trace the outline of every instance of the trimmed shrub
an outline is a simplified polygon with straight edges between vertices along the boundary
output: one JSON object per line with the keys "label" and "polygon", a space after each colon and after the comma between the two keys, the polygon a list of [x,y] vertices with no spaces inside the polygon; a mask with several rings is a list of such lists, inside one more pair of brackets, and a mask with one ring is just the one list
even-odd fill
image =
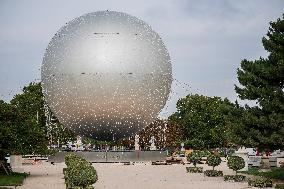
{"label": "trimmed shrub", "polygon": [[84,188],[85,188],[90,185],[91,185],[97,181],[97,177],[95,169],[91,166],[84,163],[78,163],[78,166],[75,166],[67,170],[66,174],[69,182],[71,186],[78,186]]}
{"label": "trimmed shrub", "polygon": [[191,163],[196,167],[196,164],[201,160],[202,156],[202,152],[200,151],[196,151],[198,150],[194,151],[190,154],[188,155],[187,160]]}
{"label": "trimmed shrub", "polygon": [[65,165],[66,163],[67,167],[72,166],[73,163],[76,163],[77,160],[82,160],[83,162],[83,158],[82,158],[75,154],[71,153],[70,153],[66,155],[65,158]]}
{"label": "trimmed shrub", "polygon": [[261,178],[252,179],[248,179],[248,185],[251,186],[262,188],[267,187],[272,187],[273,185],[272,180],[268,178],[260,177]]}
{"label": "trimmed shrub", "polygon": [[187,172],[190,173],[202,173],[203,171],[203,167],[186,167]]}
{"label": "trimmed shrub", "polygon": [[213,171],[215,167],[221,164],[221,159],[218,155],[212,154],[210,155],[209,155],[207,159],[207,163],[208,165],[213,167]]}
{"label": "trimmed shrub", "polygon": [[201,152],[200,150],[201,157],[207,157],[212,154],[211,153],[211,152],[207,150],[202,150]]}
{"label": "trimmed shrub", "polygon": [[240,182],[245,181],[246,177],[247,176],[239,175],[225,175],[224,177],[224,181],[229,181]]}
{"label": "trimmed shrub", "polygon": [[228,159],[228,160],[227,164],[229,168],[234,170],[236,173],[237,176],[237,171],[245,167],[245,163],[244,159],[238,156],[230,156]]}
{"label": "trimmed shrub", "polygon": [[205,172],[204,170],[204,175],[210,177],[219,177],[223,176],[223,172],[222,171],[212,170],[206,170]]}
{"label": "trimmed shrub", "polygon": [[94,184],[97,180],[97,175],[96,171],[92,165],[87,161],[85,159],[74,154],[69,154],[65,156],[65,162],[68,168],[64,169],[65,180],[67,188],[90,188],[92,184]]}

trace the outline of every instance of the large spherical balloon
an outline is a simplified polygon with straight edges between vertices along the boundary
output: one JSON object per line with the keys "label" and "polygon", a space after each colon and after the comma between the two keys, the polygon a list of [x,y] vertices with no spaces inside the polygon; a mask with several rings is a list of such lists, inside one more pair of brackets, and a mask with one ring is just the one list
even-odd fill
{"label": "large spherical balloon", "polygon": [[101,11],[83,15],[71,21],[61,28],[55,35],[50,42],[47,48],[43,59],[42,70],[42,83],[44,96],[49,106],[61,123],[70,128],[78,134],[101,140],[110,140],[130,136],[142,129],[154,120],[164,106],[168,98],[172,80],[172,72],[170,58],[166,48],[158,34],[151,29],[151,27],[144,22],[134,17],[124,13],[109,11]]}

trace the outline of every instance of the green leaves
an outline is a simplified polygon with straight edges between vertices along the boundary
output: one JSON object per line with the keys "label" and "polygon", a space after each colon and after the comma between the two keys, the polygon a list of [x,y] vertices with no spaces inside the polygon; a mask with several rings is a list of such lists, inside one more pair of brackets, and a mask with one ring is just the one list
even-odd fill
{"label": "green leaves", "polygon": [[227,99],[223,100],[218,97],[210,97],[194,94],[196,95],[189,95],[184,98],[180,99],[177,103],[177,110],[174,114],[169,117],[169,121],[175,123],[182,125],[185,130],[185,137],[187,138],[186,142],[186,146],[197,149],[213,148],[216,147],[224,146],[226,142],[226,137],[225,133],[227,124],[226,121],[225,116],[228,112],[228,107],[231,107],[232,105]]}
{"label": "green leaves", "polygon": [[237,171],[245,167],[245,163],[244,159],[238,156],[230,156],[229,158],[228,156],[228,160],[227,164],[229,168],[234,170],[234,172],[235,170],[237,175]]}
{"label": "green leaves", "polygon": [[207,159],[207,163],[209,166],[213,166],[213,171],[216,165],[217,166],[221,164],[221,159],[218,155],[212,154],[208,156]]}
{"label": "green leaves", "polygon": [[196,167],[196,164],[200,161],[203,156],[202,157],[203,153],[200,151],[196,150],[194,151],[190,154],[188,155],[187,160],[191,163]]}
{"label": "green leaves", "polygon": [[76,187],[85,188],[91,185],[96,182],[98,178],[97,175],[96,171],[93,166],[88,163],[85,159],[74,154],[67,154],[65,157],[65,164],[67,165],[67,169],[65,169],[64,174],[65,180],[68,186],[71,187]]}
{"label": "green leaves", "polygon": [[257,60],[251,61],[245,59],[241,63],[241,68],[238,69],[237,73],[239,82],[242,86],[235,86],[235,89],[241,99],[255,100],[258,106],[252,107],[246,106],[242,113],[241,120],[241,129],[233,128],[235,131],[238,130],[238,134],[241,140],[242,145],[257,147],[260,149],[270,149],[268,150],[280,149],[284,147],[284,88],[283,90],[284,82],[284,23],[283,19],[279,19],[275,22],[271,22],[269,30],[266,37],[262,39],[264,48],[269,52],[268,58],[261,58]]}
{"label": "green leaves", "polygon": [[5,153],[16,154],[45,154],[47,151],[47,146],[48,142],[46,137],[45,122],[45,118],[43,104],[44,102],[40,83],[30,83],[30,86],[24,87],[23,94],[17,94],[11,101],[11,103],[6,103],[0,100],[0,137],[0,146],[1,150]]}

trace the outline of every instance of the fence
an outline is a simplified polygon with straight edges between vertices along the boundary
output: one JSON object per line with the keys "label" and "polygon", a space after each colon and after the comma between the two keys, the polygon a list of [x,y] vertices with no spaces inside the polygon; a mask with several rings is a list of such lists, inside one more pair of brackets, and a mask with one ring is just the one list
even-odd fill
{"label": "fence", "polygon": [[48,159],[49,162],[60,163],[60,162],[64,162],[64,158],[67,153],[75,153],[80,156],[85,158],[86,159],[90,162],[97,163],[105,163],[126,162],[148,162],[161,161],[165,161],[167,155],[166,151],[107,151],[105,152],[101,151],[99,152],[59,152],[54,155],[55,156],[50,156]]}

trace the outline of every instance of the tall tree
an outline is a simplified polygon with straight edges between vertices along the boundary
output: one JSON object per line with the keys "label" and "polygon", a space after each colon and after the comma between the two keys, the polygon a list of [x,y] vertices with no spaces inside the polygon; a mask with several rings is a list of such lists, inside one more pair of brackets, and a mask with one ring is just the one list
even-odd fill
{"label": "tall tree", "polygon": [[241,66],[237,71],[238,79],[241,86],[235,86],[235,89],[241,99],[254,100],[258,105],[253,107],[246,106],[241,118],[242,118],[242,126],[236,129],[237,133],[241,140],[239,140],[243,145],[257,147],[261,149],[271,149],[269,150],[284,148],[284,94],[283,90],[284,78],[284,25],[283,18],[271,23],[266,37],[263,37],[262,42],[265,49],[269,54],[267,58],[262,58],[253,61],[249,61],[245,59],[241,61]]}
{"label": "tall tree", "polygon": [[25,115],[28,119],[33,119],[38,123],[40,127],[45,128],[46,120],[44,105],[44,99],[42,91],[41,83],[31,83],[27,86],[23,87],[23,93],[19,94],[16,94],[10,102],[12,106],[16,107],[18,111]]}
{"label": "tall tree", "polygon": [[169,117],[170,122],[175,123],[181,124],[183,126],[185,134],[187,146],[198,149],[211,148],[225,146],[227,142],[225,133],[227,129],[227,125],[224,113],[225,107],[232,105],[227,99],[223,100],[219,97],[210,97],[194,94],[196,95],[189,95],[184,98],[179,99],[177,103],[177,110],[174,114]]}
{"label": "tall tree", "polygon": [[15,124],[16,120],[16,114],[10,105],[2,100],[0,100],[0,160],[3,160],[7,153],[9,153],[10,145],[10,140],[12,139],[10,125]]}
{"label": "tall tree", "polygon": [[0,122],[1,126],[1,143],[6,145],[2,145],[3,151],[7,152],[11,154],[43,154],[47,152],[47,140],[45,126],[45,119],[43,107],[43,96],[41,92],[41,88],[40,84],[36,83],[30,83],[29,85],[23,88],[23,93],[15,95],[10,104],[1,102]]}

